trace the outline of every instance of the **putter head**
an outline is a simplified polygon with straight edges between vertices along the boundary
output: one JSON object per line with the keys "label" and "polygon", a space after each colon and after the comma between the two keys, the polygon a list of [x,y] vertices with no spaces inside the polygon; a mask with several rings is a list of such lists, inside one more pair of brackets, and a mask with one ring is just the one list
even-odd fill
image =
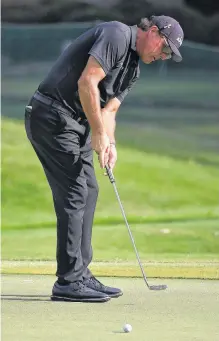
{"label": "putter head", "polygon": [[167,285],[150,285],[149,288],[151,290],[158,291],[162,290],[166,290],[167,289]]}

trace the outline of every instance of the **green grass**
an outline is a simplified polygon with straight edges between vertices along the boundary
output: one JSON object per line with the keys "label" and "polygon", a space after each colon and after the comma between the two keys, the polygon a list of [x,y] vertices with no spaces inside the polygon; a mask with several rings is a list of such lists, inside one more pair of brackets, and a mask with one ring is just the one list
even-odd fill
{"label": "green grass", "polygon": [[[137,85],[126,99],[119,113],[116,133],[118,145],[118,161],[115,171],[117,186],[143,261],[147,262],[147,273],[152,276],[211,278],[218,278],[218,248],[219,209],[218,202],[219,174],[219,160],[218,147],[219,143],[218,112],[219,107],[217,90],[218,74],[173,71],[164,76],[150,72],[145,68]],[[56,243],[55,218],[50,190],[41,166],[26,137],[23,123],[24,107],[41,80],[42,76],[4,77],[2,89],[2,111],[4,116],[22,118],[23,121],[3,119],[2,125],[2,255],[4,261],[3,272],[54,273],[55,247]],[[135,257],[112,186],[99,167],[95,156],[95,165],[100,191],[95,218],[95,223],[93,235],[94,260],[108,265],[93,265],[96,272],[100,275],[125,275],[130,276],[141,275],[135,261]],[[28,260],[48,260],[42,268],[34,263],[31,268],[24,262]],[[14,259],[22,259],[20,266],[10,263]],[[159,231],[165,228],[171,229],[169,234],[164,234]],[[103,242],[107,235],[108,247]],[[187,261],[189,265],[177,266]],[[49,260],[53,263],[51,268]]]}
{"label": "green grass", "polygon": [[[119,192],[128,216],[133,222],[156,221],[169,221],[176,219],[181,220],[211,218],[219,217],[218,200],[219,172],[216,167],[203,165],[188,159],[183,160],[150,152],[146,152],[130,146],[128,148],[122,136],[118,148],[119,160],[115,172]],[[2,156],[2,228],[16,227],[43,226],[54,223],[55,218],[50,190],[40,164],[25,135],[24,127],[21,122],[4,119],[2,126],[2,137],[3,141]],[[99,168],[95,159],[95,166],[100,189],[99,199],[95,219],[96,223],[112,222],[122,222],[120,210],[111,184]],[[154,139],[156,142],[156,134],[154,130]]]}
{"label": "green grass", "polygon": [[[131,229],[142,261],[146,272],[149,277],[182,278],[190,278],[219,279],[219,220],[213,221],[191,222],[184,223],[131,225]],[[18,230],[2,230],[2,273],[9,274],[54,274],[56,269],[55,257],[56,247],[56,230],[54,225],[49,228]],[[124,223],[123,225],[94,225],[92,244],[94,252],[93,262],[91,264],[91,269],[97,276],[123,276],[140,277],[141,273],[137,263],[135,254]],[[167,233],[163,233],[168,229]]]}
{"label": "green grass", "polygon": [[[4,341],[30,341],[34,340],[43,341],[48,340],[59,341],[60,337],[66,341],[75,340],[97,341],[101,340],[110,341],[119,341],[125,339],[132,341],[140,340],[167,341],[183,341],[187,340],[216,341],[218,333],[218,303],[219,287],[217,281],[180,280],[162,280],[169,286],[166,292],[149,292],[146,288],[142,279],[100,278],[104,284],[120,287],[125,291],[123,296],[103,304],[53,303],[49,297],[55,276],[2,276],[2,337]],[[126,322],[132,325],[133,331],[127,335],[122,334],[122,327]],[[154,280],[150,279],[150,283],[155,284],[161,283],[161,280]]]}
{"label": "green grass", "polygon": [[[201,74],[194,74],[191,70],[191,73],[185,72],[170,72],[164,76],[158,75],[155,73],[150,73],[144,68],[139,79],[130,96],[128,96],[126,102],[130,105],[140,105],[138,103],[150,105],[156,103],[171,103],[171,106],[176,106],[180,107],[180,104],[188,107],[189,105],[194,107],[195,103],[200,109],[201,105],[204,108],[215,106],[218,107],[217,82],[218,72],[213,75],[207,73]],[[139,102],[133,100],[138,97]]]}
{"label": "green grass", "polygon": [[219,139],[219,126],[210,125],[192,126],[178,125],[172,128],[171,124],[163,126],[157,126],[151,123],[125,123],[123,122],[119,128],[117,133],[117,137],[120,143],[130,148],[143,151],[152,154],[157,154],[163,156],[168,156],[177,160],[185,160],[190,164],[194,162],[203,165],[208,165],[219,169],[219,155],[218,151]]}
{"label": "green grass", "polygon": [[[178,259],[181,260],[218,260],[219,256],[218,252],[219,248],[219,220],[214,221],[162,224],[131,225],[131,227],[137,247],[141,255],[142,261],[158,261]],[[27,259],[34,260],[55,260],[56,234],[56,230],[54,225],[53,228],[17,230],[2,230],[2,260],[23,260]],[[93,231],[93,239],[94,261],[135,261],[135,254],[124,223],[123,225],[107,226],[95,225]],[[163,229],[169,229],[169,233],[163,233]],[[107,243],[102,242],[107,239]]]}
{"label": "green grass", "polygon": [[[143,262],[142,264],[146,272],[148,278],[158,278],[203,279],[211,279],[218,280],[219,276],[218,261],[212,260],[205,261],[201,260],[184,261],[176,259],[178,260],[166,260]],[[26,260],[24,261],[2,261],[1,274],[15,274],[38,275],[54,275],[56,271],[56,261],[34,261]],[[89,268],[95,276],[108,277],[129,277],[136,278],[143,277],[137,262],[126,262],[92,262]]]}

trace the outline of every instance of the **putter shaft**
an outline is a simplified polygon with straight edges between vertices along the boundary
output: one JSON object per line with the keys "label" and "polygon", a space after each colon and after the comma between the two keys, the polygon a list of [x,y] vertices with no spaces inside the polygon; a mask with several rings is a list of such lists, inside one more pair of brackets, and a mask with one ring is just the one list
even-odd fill
{"label": "putter shaft", "polygon": [[153,290],[164,290],[168,287],[165,285],[149,285],[146,275],[139,256],[131,230],[128,223],[124,209],[118,193],[118,191],[115,183],[115,179],[113,174],[111,170],[107,165],[106,167],[106,171],[110,180],[111,184],[112,183],[116,196],[119,203],[120,208],[127,227],[130,238],[133,245],[138,262],[139,265],[146,285],[147,285],[148,289]]}

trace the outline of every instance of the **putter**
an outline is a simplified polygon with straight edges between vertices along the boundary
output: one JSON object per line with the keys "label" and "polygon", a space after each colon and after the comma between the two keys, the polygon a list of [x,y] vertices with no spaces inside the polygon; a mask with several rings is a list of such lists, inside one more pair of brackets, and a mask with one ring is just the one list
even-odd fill
{"label": "putter", "polygon": [[133,245],[138,262],[139,265],[143,276],[144,281],[149,290],[154,290],[156,291],[163,290],[167,289],[167,285],[149,285],[147,278],[142,265],[141,262],[135,243],[134,239],[125,214],[124,209],[121,202],[117,189],[115,182],[115,179],[112,170],[108,167],[110,166],[106,165],[105,168],[110,181],[112,184],[114,188],[115,193],[119,203],[121,211],[123,215],[128,231],[131,241]]}

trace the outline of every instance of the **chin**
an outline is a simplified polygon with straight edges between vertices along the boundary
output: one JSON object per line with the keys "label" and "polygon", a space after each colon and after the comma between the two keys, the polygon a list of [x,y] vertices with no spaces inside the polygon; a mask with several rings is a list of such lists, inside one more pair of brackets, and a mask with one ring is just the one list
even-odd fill
{"label": "chin", "polygon": [[144,60],[142,61],[146,64],[148,64],[152,63],[152,60]]}
{"label": "chin", "polygon": [[149,58],[144,58],[146,59],[142,58],[143,63],[145,64],[149,64],[153,62],[154,60],[154,59],[147,57]]}

